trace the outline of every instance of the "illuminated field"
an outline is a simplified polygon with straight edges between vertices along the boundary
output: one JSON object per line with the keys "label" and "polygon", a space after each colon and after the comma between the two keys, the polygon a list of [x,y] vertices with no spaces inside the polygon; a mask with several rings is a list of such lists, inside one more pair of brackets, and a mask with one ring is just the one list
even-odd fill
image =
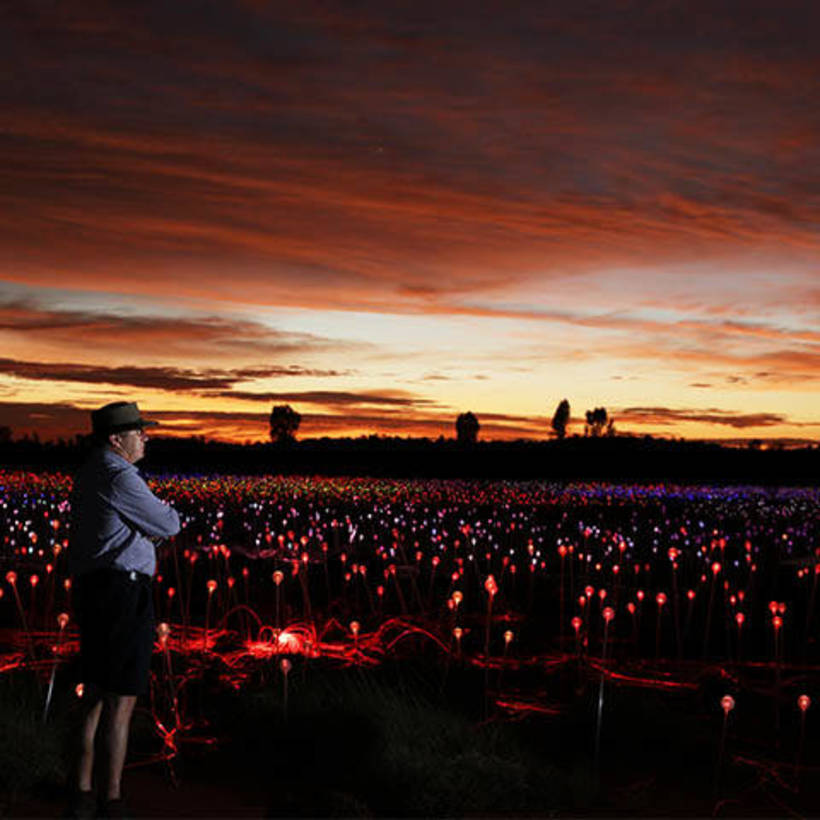
{"label": "illuminated field", "polygon": [[[485,719],[549,719],[580,709],[587,694],[594,693],[588,746],[596,768],[600,724],[617,720],[609,701],[615,691],[648,690],[693,706],[693,716],[713,715],[719,769],[729,734],[734,765],[756,766],[796,788],[811,751],[805,744],[805,728],[819,692],[816,602],[820,563],[820,493],[816,490],[616,485],[573,485],[285,478],[169,477],[151,482],[156,493],[174,505],[185,523],[179,536],[161,549],[154,597],[159,627],[152,684],[152,711],[163,746],[157,756],[170,762],[194,732],[187,692],[206,673],[233,690],[267,679],[287,699],[290,670],[354,665],[376,668],[387,659],[423,661],[445,686],[469,678],[480,689]],[[2,588],[3,670],[33,665],[47,682],[58,661],[66,684],[76,650],[66,569],[70,479],[63,476],[0,472],[0,531],[4,580]]]}

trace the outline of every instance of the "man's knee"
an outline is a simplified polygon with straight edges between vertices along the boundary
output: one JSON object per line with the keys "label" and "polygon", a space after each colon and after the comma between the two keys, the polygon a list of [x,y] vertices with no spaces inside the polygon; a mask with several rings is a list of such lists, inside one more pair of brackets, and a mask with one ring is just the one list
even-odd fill
{"label": "man's knee", "polygon": [[130,719],[132,713],[136,703],[137,697],[134,695],[108,695],[107,703],[110,714],[113,721],[118,722]]}

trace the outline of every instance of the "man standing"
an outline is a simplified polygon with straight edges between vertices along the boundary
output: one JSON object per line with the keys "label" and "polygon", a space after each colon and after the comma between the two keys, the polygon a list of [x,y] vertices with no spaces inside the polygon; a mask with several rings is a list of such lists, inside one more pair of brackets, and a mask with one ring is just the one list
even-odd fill
{"label": "man standing", "polygon": [[84,699],[89,707],[82,726],[76,795],[72,811],[75,817],[94,817],[97,809],[92,790],[95,739],[101,716],[105,713],[106,776],[100,798],[101,814],[112,818],[125,816],[121,793],[121,780],[132,713],[138,696],[147,689],[154,636],[152,577],[156,568],[155,542],[180,532],[179,514],[152,493],[134,465],[145,455],[146,427],[158,424],[142,418],[136,403],[114,402],[91,413],[95,450],[76,476],[71,502],[71,540],[68,560],[72,574],[76,615],[80,630]]}

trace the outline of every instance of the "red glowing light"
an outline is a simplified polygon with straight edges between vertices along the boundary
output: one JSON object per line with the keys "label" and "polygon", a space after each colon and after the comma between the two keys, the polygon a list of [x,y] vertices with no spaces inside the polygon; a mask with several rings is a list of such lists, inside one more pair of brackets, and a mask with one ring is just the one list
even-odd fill
{"label": "red glowing light", "polygon": [[797,700],[798,707],[801,712],[805,713],[809,708],[811,704],[811,698],[805,694],[801,694]]}
{"label": "red glowing light", "polygon": [[598,591],[598,592],[599,597],[602,602],[606,597],[607,595],[607,590],[603,588]]}
{"label": "red glowing light", "polygon": [[488,575],[484,585],[487,592],[492,599],[496,595],[498,591],[498,587],[493,575]]}
{"label": "red glowing light", "polygon": [[562,545],[560,545],[557,550],[559,555],[562,559],[566,556],[567,552],[567,550],[566,546]]}
{"label": "red glowing light", "polygon": [[732,696],[727,694],[721,698],[721,707],[726,715],[735,708],[735,701]]}
{"label": "red glowing light", "polygon": [[592,597],[594,595],[595,591],[594,587],[590,586],[586,586],[584,589],[585,594],[588,599]]}
{"label": "red glowing light", "polygon": [[217,583],[215,579],[211,579],[207,581],[207,589],[209,596],[213,594],[217,587]]}
{"label": "red glowing light", "polygon": [[772,615],[776,614],[778,610],[778,602],[773,600],[769,602],[768,607]]}
{"label": "red glowing light", "polygon": [[643,590],[639,589],[636,593],[636,597],[639,602],[641,602],[644,600],[645,594]]}
{"label": "red glowing light", "polygon": [[452,594],[452,599],[456,608],[460,605],[463,599],[463,594],[460,590],[455,590]]}
{"label": "red glowing light", "polygon": [[68,613],[62,612],[57,615],[57,621],[58,625],[61,630],[65,629],[69,621],[69,617]]}
{"label": "red glowing light", "polygon": [[453,630],[453,636],[455,637],[456,641],[460,641],[462,637],[463,633],[463,629],[460,627],[455,627]]}
{"label": "red glowing light", "polygon": [[84,684],[81,682],[76,685],[75,689],[75,693],[78,698],[82,698],[84,693]]}
{"label": "red glowing light", "polygon": [[630,615],[634,615],[636,611],[636,605],[632,602],[631,601],[627,603],[627,609],[630,614]]}
{"label": "red glowing light", "polygon": [[711,570],[714,576],[717,576],[721,571],[722,567],[720,563],[718,562],[714,562],[711,566]]}
{"label": "red glowing light", "polygon": [[15,571],[10,571],[5,575],[6,580],[10,585],[15,586],[17,579],[17,575]]}
{"label": "red glowing light", "polygon": [[504,636],[505,645],[509,645],[509,644],[513,639],[514,635],[513,631],[509,630],[505,630],[503,638]]}
{"label": "red glowing light", "polygon": [[30,577],[29,581],[32,588],[36,587],[39,582],[39,578],[37,574],[32,574]]}
{"label": "red glowing light", "polygon": [[360,623],[354,619],[350,624],[350,630],[354,637],[358,636],[360,628]]}
{"label": "red glowing light", "polygon": [[272,578],[277,588],[281,584],[284,578],[284,574],[281,570],[277,570],[272,574]]}
{"label": "red glowing light", "polygon": [[782,628],[783,623],[783,619],[779,615],[775,615],[772,620],[772,624],[775,630]]}
{"label": "red glowing light", "polygon": [[659,607],[663,607],[667,602],[667,595],[663,592],[659,592],[656,597],[656,602]]}
{"label": "red glowing light", "polygon": [[735,616],[736,624],[737,622],[738,627],[742,627],[743,624],[745,620],[745,616],[743,612],[738,612]]}
{"label": "red glowing light", "polygon": [[287,676],[292,667],[291,661],[287,658],[282,658],[280,662],[280,667],[283,673]]}
{"label": "red glowing light", "polygon": [[571,624],[577,634],[583,622],[581,618],[576,616],[572,619]]}
{"label": "red glowing light", "polygon": [[607,622],[611,621],[614,617],[614,609],[611,607],[605,607],[602,613],[605,621]]}
{"label": "red glowing light", "polygon": [[689,589],[687,592],[687,597],[689,601],[693,601],[696,597],[696,593],[694,589]]}

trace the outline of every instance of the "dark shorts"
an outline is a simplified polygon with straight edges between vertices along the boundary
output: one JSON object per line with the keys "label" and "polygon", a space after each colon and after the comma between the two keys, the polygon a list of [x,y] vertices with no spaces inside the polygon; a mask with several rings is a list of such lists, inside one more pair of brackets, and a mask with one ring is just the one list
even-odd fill
{"label": "dark shorts", "polygon": [[147,690],[154,639],[154,616],[151,578],[145,575],[104,569],[76,577],[73,588],[75,611],[80,631],[83,683],[91,684],[108,693],[124,695],[141,695]]}

